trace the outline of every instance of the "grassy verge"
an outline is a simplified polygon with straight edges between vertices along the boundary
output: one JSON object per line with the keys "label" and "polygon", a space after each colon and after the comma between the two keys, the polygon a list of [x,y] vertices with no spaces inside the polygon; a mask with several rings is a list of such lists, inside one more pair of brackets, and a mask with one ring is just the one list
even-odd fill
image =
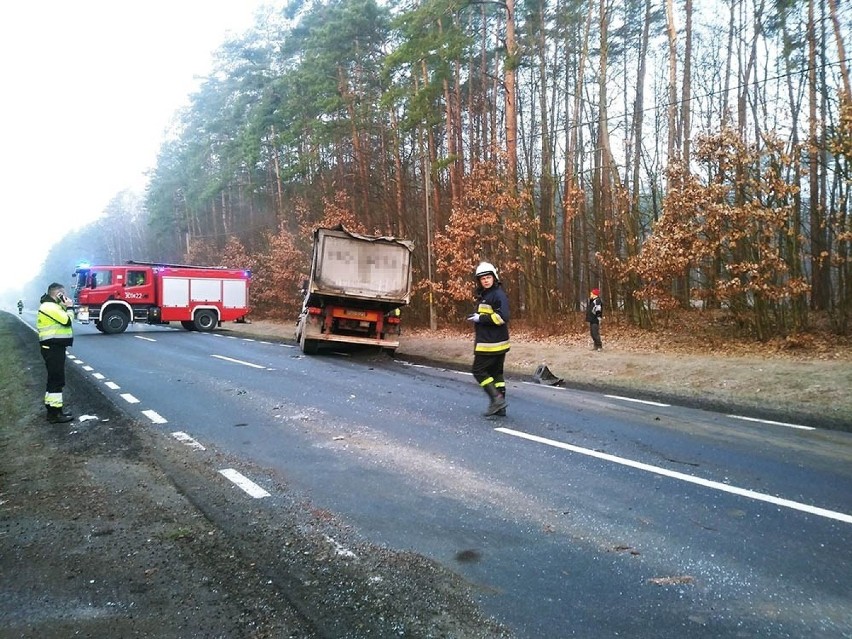
{"label": "grassy verge", "polygon": [[[19,321],[6,314],[0,314],[0,412],[4,417],[0,422],[4,431],[8,429],[19,422],[32,408],[33,396],[31,363],[24,362],[22,350],[23,345],[15,324]],[[27,371],[27,376],[21,373]]]}

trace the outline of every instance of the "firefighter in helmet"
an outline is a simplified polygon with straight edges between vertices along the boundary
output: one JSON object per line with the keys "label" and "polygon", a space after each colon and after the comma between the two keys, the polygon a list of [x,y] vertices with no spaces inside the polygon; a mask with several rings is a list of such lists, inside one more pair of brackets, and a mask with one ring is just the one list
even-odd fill
{"label": "firefighter in helmet", "polygon": [[73,416],[63,410],[63,390],[65,383],[65,370],[66,348],[73,344],[72,322],[73,318],[72,302],[67,296],[63,285],[55,282],[49,286],[46,294],[42,296],[37,316],[37,326],[41,353],[47,370],[47,379],[44,403],[47,410],[47,421],[51,423],[64,423],[72,421]]}
{"label": "firefighter in helmet", "polygon": [[507,406],[504,373],[505,357],[510,348],[508,324],[510,318],[508,298],[499,280],[497,269],[490,262],[481,262],[475,270],[476,292],[478,301],[476,311],[467,318],[475,326],[475,345],[472,372],[475,379],[488,395],[490,402],[485,415],[505,415]]}

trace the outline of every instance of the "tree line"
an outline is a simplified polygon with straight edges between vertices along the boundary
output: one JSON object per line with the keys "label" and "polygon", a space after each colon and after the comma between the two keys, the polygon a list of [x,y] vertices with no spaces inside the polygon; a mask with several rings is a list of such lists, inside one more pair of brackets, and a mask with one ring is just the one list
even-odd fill
{"label": "tree line", "polygon": [[429,0],[377,3],[373,0],[328,0],[265,8],[249,31],[221,45],[214,65],[164,140],[143,199],[119,193],[98,223],[80,231],[78,242],[96,262],[146,259],[252,267],[255,313],[296,315],[299,283],[309,267],[312,229],[341,222],[356,231],[405,237],[416,242],[414,319],[425,320],[431,300],[441,320],[454,320],[467,310],[473,266],[483,258],[498,265],[516,316],[537,323],[581,309],[590,288],[600,288],[608,306],[638,326],[651,327],[677,308],[728,315],[739,332],[762,339],[809,328],[814,312],[827,313],[836,332],[848,334],[852,309],[850,194],[852,149],[852,95],[845,49],[852,23],[852,8],[830,0],[509,0]]}

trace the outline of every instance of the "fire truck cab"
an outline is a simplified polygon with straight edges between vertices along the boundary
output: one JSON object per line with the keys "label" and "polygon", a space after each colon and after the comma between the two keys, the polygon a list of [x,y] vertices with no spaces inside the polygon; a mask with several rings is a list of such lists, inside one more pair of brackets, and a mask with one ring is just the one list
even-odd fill
{"label": "fire truck cab", "polygon": [[83,323],[93,322],[96,328],[103,333],[112,334],[124,332],[131,323],[166,324],[178,320],[186,330],[211,331],[225,321],[244,321],[249,310],[248,298],[251,273],[247,270],[140,262],[129,262],[123,265],[92,266],[82,265],[75,270],[74,306],[77,319]]}

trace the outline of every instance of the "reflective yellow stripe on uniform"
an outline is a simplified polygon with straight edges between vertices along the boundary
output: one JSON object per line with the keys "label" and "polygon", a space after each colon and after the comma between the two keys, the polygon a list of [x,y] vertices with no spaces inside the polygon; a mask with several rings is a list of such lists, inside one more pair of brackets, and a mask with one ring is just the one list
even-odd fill
{"label": "reflective yellow stripe on uniform", "polygon": [[510,350],[510,341],[502,341],[500,342],[495,342],[491,343],[487,342],[478,342],[475,346],[475,352],[492,353],[497,353]]}
{"label": "reflective yellow stripe on uniform", "polygon": [[502,325],[505,323],[502,317],[498,313],[494,311],[491,305],[483,303],[478,306],[477,312],[482,315],[489,315],[494,325]]}

